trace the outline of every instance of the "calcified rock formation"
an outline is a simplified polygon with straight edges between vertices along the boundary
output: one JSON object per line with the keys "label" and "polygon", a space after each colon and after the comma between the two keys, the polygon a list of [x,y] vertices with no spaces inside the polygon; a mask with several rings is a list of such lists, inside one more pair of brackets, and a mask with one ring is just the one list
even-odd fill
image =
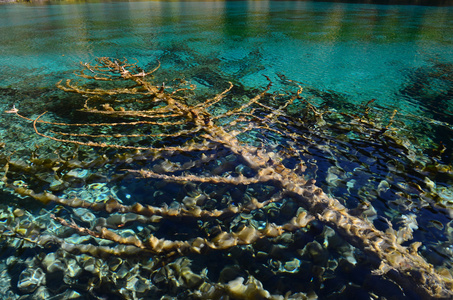
{"label": "calcified rock formation", "polygon": [[[186,182],[233,185],[271,184],[279,189],[276,193],[263,202],[252,198],[246,205],[235,206],[231,204],[222,209],[203,209],[199,204],[199,199],[186,197],[180,208],[158,207],[140,204],[124,205],[113,199],[102,203],[92,203],[79,198],[64,199],[47,192],[37,193],[27,187],[10,185],[18,194],[32,197],[44,203],[52,202],[76,208],[87,208],[91,210],[122,213],[127,216],[116,224],[136,221],[153,222],[162,217],[216,218],[227,215],[249,212],[286,197],[294,198],[306,211],[297,213],[289,223],[280,226],[269,223],[265,228],[259,229],[245,226],[236,232],[219,231],[213,238],[200,237],[185,241],[172,241],[158,238],[152,235],[144,240],[134,236],[123,237],[99,223],[93,230],[53,215],[54,220],[82,234],[117,242],[121,247],[113,248],[90,245],[69,245],[57,237],[41,236],[35,241],[44,244],[50,241],[59,244],[67,251],[80,252],[101,256],[108,254],[118,255],[133,254],[142,251],[170,256],[190,253],[201,253],[210,249],[226,249],[239,245],[252,244],[264,236],[275,237],[286,231],[293,231],[304,226],[314,218],[332,228],[347,241],[380,261],[380,265],[376,273],[390,278],[405,288],[416,290],[423,298],[453,298],[453,283],[449,271],[439,273],[417,253],[419,242],[405,248],[401,243],[412,238],[410,227],[397,232],[390,227],[386,232],[379,231],[367,219],[352,213],[337,200],[329,196],[316,186],[314,180],[306,180],[303,175],[305,167],[303,161],[288,164],[286,158],[297,158],[298,148],[287,145],[286,152],[269,150],[253,141],[248,142],[244,140],[247,133],[256,132],[297,140],[296,136],[284,128],[285,109],[295,100],[301,101],[302,87],[280,107],[272,108],[260,102],[271,87],[271,82],[261,93],[227,111],[218,105],[232,88],[232,84],[224,91],[212,98],[199,103],[184,97],[184,93],[190,91],[192,86],[181,87],[162,84],[155,85],[147,80],[155,70],[148,73],[128,62],[101,57],[96,65],[84,64],[84,71],[77,75],[87,79],[112,85],[90,89],[69,80],[58,85],[62,90],[83,95],[86,99],[83,112],[122,119],[116,122],[81,124],[70,124],[42,121],[44,113],[32,121],[37,134],[55,141],[76,144],[82,146],[121,149],[134,151],[124,162],[140,159],[163,159],[151,169],[128,170],[136,176],[174,182]],[[225,149],[248,168],[248,172],[217,170],[214,174],[200,171],[200,166],[216,158]],[[69,129],[43,133],[39,128],[40,124]],[[166,158],[183,154],[196,159],[177,162]],[[318,115],[315,109],[309,106],[314,117],[322,123],[322,115]],[[109,134],[95,132],[97,128],[109,128]],[[141,128],[147,126],[133,133],[127,133],[131,127]],[[126,143],[134,139],[140,139],[140,145]],[[24,118],[14,107],[10,112]],[[238,281],[239,291],[248,287]],[[7,182],[8,164],[3,180]],[[382,134],[388,128],[383,128],[375,134]]]}

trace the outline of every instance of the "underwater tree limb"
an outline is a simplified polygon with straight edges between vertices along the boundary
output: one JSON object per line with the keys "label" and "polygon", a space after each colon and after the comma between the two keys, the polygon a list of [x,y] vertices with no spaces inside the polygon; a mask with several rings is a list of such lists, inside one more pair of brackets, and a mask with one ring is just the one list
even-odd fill
{"label": "underwater tree limb", "polygon": [[[130,173],[140,174],[140,178],[149,178],[172,182],[191,182],[237,186],[270,183],[282,194],[287,195],[305,209],[307,214],[333,229],[345,240],[353,246],[360,249],[380,262],[379,270],[374,273],[390,278],[406,289],[416,291],[423,299],[437,298],[452,299],[453,279],[436,271],[417,251],[418,243],[408,247],[402,246],[397,233],[391,230],[384,232],[377,229],[369,220],[353,214],[338,200],[328,195],[315,184],[315,180],[308,180],[294,167],[285,165],[283,153],[258,147],[238,139],[238,134],[255,130],[269,131],[277,135],[295,138],[292,134],[271,127],[268,123],[279,122],[278,117],[283,116],[283,112],[292,102],[301,97],[302,87],[287,102],[275,109],[259,101],[266,96],[272,85],[271,79],[264,90],[241,105],[219,114],[212,110],[213,106],[222,100],[232,88],[232,84],[213,98],[195,105],[188,105],[182,96],[175,96],[184,90],[179,88],[173,93],[146,80],[149,73],[138,71],[137,65],[109,58],[103,57],[98,59],[98,66],[84,65],[88,70],[96,74],[92,76],[82,75],[86,79],[105,81],[112,79],[133,83],[133,87],[102,88],[92,89],[77,86],[66,80],[65,87],[59,82],[58,87],[62,90],[88,96],[92,95],[105,96],[104,101],[108,103],[111,95],[135,95],[156,97],[149,104],[137,103],[137,109],[122,110],[106,105],[107,110],[88,109],[87,112],[132,119],[130,125],[144,124],[139,118],[151,118],[160,119],[150,125],[175,126],[173,134],[139,134],[150,138],[149,147],[94,141],[100,137],[112,137],[139,136],[110,133],[106,135],[54,132],[63,134],[69,138],[59,138],[40,132],[38,124],[65,126],[67,124],[40,121],[43,113],[33,120],[33,128],[37,135],[59,142],[91,147],[108,148],[127,150],[141,150],[175,152],[182,155],[203,152],[215,151],[221,147],[226,149],[254,173],[250,176],[232,176],[226,171],[216,174],[195,171],[188,167],[193,173],[177,175],[171,173],[185,168],[171,167],[161,173],[145,169],[135,170],[129,169]],[[237,245],[248,245],[265,236],[276,237],[285,231],[306,226],[306,219],[297,214],[290,223],[279,226],[271,225],[262,230],[244,226],[237,232],[222,231],[210,239],[199,237],[189,241],[175,241],[160,239],[151,234],[144,240],[133,236],[125,237],[102,226],[97,230],[86,228],[57,217],[56,221],[81,233],[158,254],[184,255],[186,251],[200,253],[204,247],[214,250],[228,249]],[[114,200],[96,204],[90,203],[82,199],[63,200],[50,193],[40,193],[21,187],[15,189],[16,193],[30,196],[44,203],[52,202],[71,207],[83,207],[88,209],[122,213],[134,213],[149,216],[181,217],[185,216],[197,218],[218,216],[224,214],[236,214],[247,209],[255,209],[267,203],[280,200],[279,196],[248,205],[227,207],[223,210],[207,211],[195,204],[183,209],[156,208],[138,203],[130,206],[123,205]],[[177,137],[188,134],[193,135],[195,139],[178,146],[153,146],[153,137]],[[113,131],[126,122],[103,123],[87,125],[92,128],[107,123]],[[222,125],[221,120],[241,116],[231,127]],[[189,129],[178,128],[172,117],[180,117]],[[308,104],[308,108],[317,118],[322,119],[322,114],[305,99]],[[254,106],[269,112],[263,116],[256,116]],[[78,141],[77,137],[88,137],[90,141]],[[244,128],[237,129],[236,123],[244,123]],[[19,115],[16,108],[6,112]],[[70,128],[86,126],[85,124],[74,125]],[[164,106],[155,106],[157,100]],[[384,131],[392,124],[394,115],[390,123]],[[5,174],[3,181],[8,181]]]}

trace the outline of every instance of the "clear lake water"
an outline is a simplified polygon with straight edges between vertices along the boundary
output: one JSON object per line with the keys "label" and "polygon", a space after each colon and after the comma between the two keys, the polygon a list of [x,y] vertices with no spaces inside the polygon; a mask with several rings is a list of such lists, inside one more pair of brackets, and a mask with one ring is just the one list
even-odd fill
{"label": "clear lake water", "polygon": [[[436,268],[453,269],[453,81],[453,6],[386,5],[332,2],[288,1],[141,1],[135,2],[90,2],[0,3],[0,112],[15,108],[32,120],[48,110],[45,121],[72,123],[99,122],[105,118],[88,117],[79,111],[84,100],[76,94],[66,93],[56,88],[57,82],[75,77],[73,73],[99,57],[125,58],[148,71],[161,63],[155,74],[156,85],[170,84],[179,77],[198,88],[190,95],[199,100],[212,97],[225,89],[229,81],[234,84],[229,100],[217,107],[220,111],[265,89],[269,80],[273,81],[269,93],[290,95],[298,89],[281,78],[291,79],[304,88],[301,95],[326,115],[327,129],[317,122],[311,129],[296,124],[307,115],[302,102],[288,108],[288,127],[277,132],[290,131],[299,136],[294,147],[304,148],[297,157],[306,162],[306,179],[314,178],[318,186],[352,210],[365,202],[373,207],[370,220],[380,231],[388,230],[390,221],[396,230],[407,225],[413,232],[413,239],[402,243],[422,242],[418,252]],[[270,294],[283,296],[298,293],[321,299],[417,299],[420,295],[372,272],[377,265],[362,251],[331,239],[332,229],[315,220],[309,228],[282,237],[212,252],[207,256],[193,254],[165,260],[149,255],[127,258],[66,254],[56,245],[46,247],[30,242],[10,233],[14,222],[24,222],[23,210],[28,221],[36,223],[41,234],[51,234],[76,244],[111,245],[96,238],[69,232],[48,216],[53,213],[95,230],[98,218],[109,218],[106,212],[90,212],[54,204],[44,205],[15,193],[3,183],[0,192],[1,226],[0,299],[180,299],[203,298],[190,283],[170,273],[190,261],[192,271],[209,283],[227,284],[241,276],[245,281],[253,275]],[[156,206],[178,207],[187,195],[209,195],[210,202],[203,209],[221,208],[226,204],[245,203],[251,196],[263,201],[277,187],[270,185],[231,187],[199,184],[187,185],[123,177],[124,169],[152,168],[164,159],[134,160],[129,165],[120,158],[121,151],[69,145],[50,140],[35,133],[31,122],[0,113],[1,168],[8,160],[21,161],[30,168],[10,167],[8,179],[12,185],[23,184],[40,192],[48,189],[61,198],[79,197],[99,202],[114,197],[126,204],[141,202]],[[299,206],[290,199],[284,199],[272,207],[220,220],[169,219],[156,223],[126,222],[127,234],[152,232],[161,238],[189,240],[198,236],[211,237],[216,227],[233,231],[243,224],[259,228],[268,222],[286,223]],[[46,167],[46,159],[58,159],[78,150],[80,160],[106,155],[111,159],[107,164],[61,168],[61,178],[72,178],[64,188],[55,188],[55,166]],[[390,127],[400,139],[376,138],[340,126],[352,115],[362,115],[366,112],[379,129]],[[196,174],[208,176],[223,166],[234,174],[242,164],[223,149],[212,163],[196,167]],[[277,144],[293,145],[283,138],[262,134],[251,135],[241,141],[269,149],[279,149]],[[35,172],[31,156],[41,158],[42,168]],[[132,133],[145,133],[145,127],[126,129]],[[242,299],[226,292],[222,299]],[[181,155],[173,159],[184,162],[191,159]],[[163,140],[159,145],[172,145],[175,140]],[[144,146],[147,140],[132,140]]]}

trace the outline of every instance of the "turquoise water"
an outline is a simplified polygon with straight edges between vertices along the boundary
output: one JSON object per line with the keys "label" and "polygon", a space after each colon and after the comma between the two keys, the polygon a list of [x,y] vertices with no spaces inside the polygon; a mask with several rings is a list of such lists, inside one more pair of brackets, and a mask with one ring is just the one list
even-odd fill
{"label": "turquoise water", "polygon": [[[98,56],[135,57],[143,64],[160,59],[164,67],[173,66],[180,70],[205,64],[206,59],[227,77],[233,77],[250,87],[265,81],[260,74],[271,76],[281,72],[288,77],[322,89],[330,89],[348,94],[356,101],[375,98],[383,105],[410,110],[415,109],[400,99],[395,99],[395,95],[407,79],[407,74],[409,70],[429,65],[427,59],[437,59],[442,62],[452,62],[453,29],[452,10],[448,7],[394,6],[331,3],[253,1],[249,2],[127,2],[51,5],[3,5],[0,12],[1,44],[2,87],[19,82],[23,76],[57,76],[58,72],[73,70],[80,61],[89,61]],[[51,87],[53,80],[32,80],[28,84]]]}
{"label": "turquoise water", "polygon": [[[1,41],[0,45],[1,87],[53,87],[66,73],[78,68],[80,62],[88,62],[99,56],[136,58],[142,66],[153,65],[160,59],[164,71],[176,72],[173,77],[181,75],[190,79],[207,72],[250,87],[265,86],[267,81],[262,75],[270,76],[274,81],[278,74],[324,91],[329,90],[344,94],[348,102],[354,105],[376,99],[375,104],[390,110],[396,109],[402,114],[422,115],[437,121],[448,121],[443,114],[452,110],[450,102],[444,100],[440,106],[407,93],[407,87],[420,82],[417,72],[426,72],[437,63],[451,63],[453,59],[453,32],[452,9],[448,7],[435,7],[277,1],[225,2],[157,2],[125,2],[29,5],[3,4],[0,11]],[[445,91],[442,83],[433,82],[434,93],[451,98]],[[15,99],[13,104],[9,99],[0,104],[5,108],[12,105],[21,106],[21,99]],[[199,78],[200,88],[210,84]],[[433,93],[414,89],[414,93]]]}
{"label": "turquoise water", "polygon": [[[386,231],[389,219],[397,229],[414,218],[419,222],[413,240],[422,242],[421,254],[436,267],[451,268],[453,199],[451,163],[453,144],[453,7],[442,7],[281,1],[172,2],[151,1],[145,2],[51,3],[39,4],[0,4],[0,111],[15,107],[27,117],[34,118],[48,110],[48,119],[75,123],[95,120],[74,112],[84,104],[80,97],[64,94],[54,87],[59,80],[73,77],[73,71],[101,56],[136,59],[145,70],[153,69],[160,61],[161,67],[155,76],[158,83],[184,78],[197,86],[198,97],[217,94],[230,80],[237,87],[236,94],[249,96],[267,86],[267,75],[273,82],[271,92],[280,93],[293,89],[280,80],[282,76],[301,83],[308,100],[320,108],[339,113],[359,114],[364,112],[364,104],[373,99],[371,114],[386,127],[396,109],[393,126],[405,140],[399,146],[355,132],[346,141],[341,115],[327,119],[333,125],[327,130],[312,131],[291,121],[305,113],[297,107],[291,109],[288,130],[310,139],[299,138],[298,145],[306,147],[299,158],[307,162],[306,178],[315,178],[324,191],[340,199],[345,206],[352,209],[364,201],[372,203],[375,213],[372,220],[378,229]],[[359,250],[352,250],[342,244],[338,249],[316,250],[327,242],[328,229],[316,221],[308,230],[271,242],[276,245],[270,252],[265,242],[212,253],[211,257],[191,255],[192,269],[212,282],[226,283],[238,277],[254,276],[273,294],[314,293],[322,299],[367,299],[375,297],[416,300],[418,296],[371,272],[376,266]],[[51,248],[32,246],[4,238],[1,267],[4,275],[1,284],[3,298],[36,297],[67,297],[75,292],[83,299],[160,299],[165,296],[183,299],[194,296],[192,287],[179,278],[179,284],[161,265],[175,263],[170,260],[149,268],[154,258],[146,257],[138,263],[132,259],[118,263],[111,258],[97,260],[98,266],[90,269],[91,258],[66,255],[55,246]],[[126,205],[138,200],[153,205],[173,205],[184,197],[180,194],[202,190],[213,197],[206,207],[220,207],[226,200],[220,195],[265,198],[273,186],[254,186],[249,189],[202,186],[198,188],[119,178],[126,167],[121,159],[112,159],[108,164],[60,171],[72,180],[68,187],[54,190],[58,196],[96,198],[119,197]],[[73,150],[35,134],[30,123],[20,121],[7,114],[0,114],[0,135],[4,144],[1,162],[3,168],[7,157],[20,157],[28,163],[33,150],[44,158],[71,155]],[[129,227],[132,232],[153,232],[170,239],[188,239],[201,233],[210,234],[215,226],[235,228],[240,223],[285,222],[289,211],[294,212],[299,207],[285,198],[278,206],[278,217],[269,217],[261,211],[252,217],[243,215],[241,221],[210,221],[203,225],[185,220],[171,220],[145,228],[139,221]],[[2,223],[16,207],[27,207],[30,219],[49,227],[51,233],[60,234],[63,229],[49,218],[49,214],[58,212],[68,220],[73,218],[95,227],[85,211],[55,206],[46,207],[19,197],[2,186]],[[25,168],[20,172],[11,167],[11,181],[44,190],[55,186],[53,168],[47,166],[33,174]],[[213,173],[222,165],[242,165],[236,161],[229,161],[228,152],[205,168]],[[281,139],[263,136],[247,137],[243,140],[257,142],[270,147]],[[71,268],[84,270],[70,275],[57,265],[50,271],[48,260],[53,259]],[[137,161],[127,167],[137,169],[153,166],[154,162]],[[92,158],[99,152],[82,147],[80,158]],[[87,243],[90,239],[68,236],[75,243]],[[230,199],[232,203],[242,203],[243,199]],[[107,217],[105,213],[96,213],[96,218]],[[119,153],[104,151],[110,157]],[[118,272],[111,265],[122,265]]]}

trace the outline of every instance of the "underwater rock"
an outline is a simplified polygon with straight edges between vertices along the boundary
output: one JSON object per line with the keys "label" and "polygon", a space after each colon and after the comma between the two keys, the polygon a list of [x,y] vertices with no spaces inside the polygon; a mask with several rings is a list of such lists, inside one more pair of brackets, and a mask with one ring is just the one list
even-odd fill
{"label": "underwater rock", "polygon": [[264,207],[263,208],[263,209],[266,213],[267,218],[271,219],[270,220],[277,220],[280,214],[280,210],[281,204],[279,203],[273,202]]}
{"label": "underwater rock", "polygon": [[150,284],[149,280],[145,280],[145,279],[138,276],[132,276],[127,279],[126,289],[131,290],[129,291],[134,291],[134,293],[138,293],[142,294],[147,291],[148,287],[149,289]]}
{"label": "underwater rock", "polygon": [[79,261],[83,269],[91,273],[96,274],[99,272],[99,264],[98,260],[93,257],[85,255],[79,259]]}
{"label": "underwater rock", "polygon": [[221,271],[219,275],[219,282],[222,283],[226,283],[231,281],[243,275],[244,271],[237,265],[227,265],[229,266],[225,266]]}
{"label": "underwater rock", "polygon": [[75,233],[69,237],[65,239],[65,241],[71,244],[75,244],[76,245],[81,244],[88,241],[92,239],[92,237],[90,236],[81,236]]}
{"label": "underwater rock", "polygon": [[[331,249],[335,251],[341,255],[342,259],[345,259],[354,266],[357,262],[354,253],[354,247],[348,243],[342,238],[338,235],[336,233],[334,230],[327,226],[324,226],[323,234],[324,238],[323,246],[330,250]],[[328,263],[330,270],[333,265],[335,267],[339,264],[335,261],[329,260]]]}
{"label": "underwater rock", "polygon": [[191,197],[185,196],[182,201],[186,208],[189,209],[195,207],[197,203],[197,200],[195,198]]}
{"label": "underwater rock", "polygon": [[282,270],[283,272],[292,273],[297,273],[299,270],[300,264],[301,266],[301,262],[299,259],[293,258],[295,259],[285,262],[285,263]]}
{"label": "underwater rock", "polygon": [[123,261],[121,258],[117,257],[112,257],[108,262],[109,269],[114,272],[116,272],[121,265],[122,265]]}
{"label": "underwater rock", "polygon": [[263,289],[262,284],[254,278],[250,277],[246,284],[244,284],[244,277],[239,277],[234,280],[230,281],[227,286],[228,291],[234,298],[241,299],[267,299],[271,296],[269,292]]}
{"label": "underwater rock", "polygon": [[[125,263],[120,265],[119,270],[117,267],[116,276],[121,279],[127,278],[127,277],[130,273],[130,271],[132,268],[129,264]],[[113,265],[115,266],[115,262]]]}
{"label": "underwater rock", "polygon": [[65,176],[79,178],[84,178],[88,176],[89,175],[89,171],[85,169],[80,169],[80,168],[78,169],[73,169],[69,171],[69,172],[65,174]]}
{"label": "underwater rock", "polygon": [[46,300],[51,299],[51,295],[47,288],[43,286],[41,286],[33,293],[32,298],[34,300]]}
{"label": "underwater rock", "polygon": [[94,214],[89,210],[85,208],[76,208],[73,210],[75,215],[80,218],[80,220],[89,224],[93,224],[92,223],[96,218]]}
{"label": "underwater rock", "polygon": [[82,295],[78,292],[73,290],[68,290],[61,294],[61,299],[83,299]]}
{"label": "underwater rock", "polygon": [[19,279],[17,286],[22,293],[24,293],[28,294],[34,292],[39,286],[44,285],[45,285],[46,282],[45,273],[41,268],[27,268],[20,274]]}
{"label": "underwater rock", "polygon": [[283,201],[282,205],[280,207],[280,216],[286,219],[291,218],[294,216],[294,212],[299,208],[299,205],[294,201],[290,199]]}
{"label": "underwater rock", "polygon": [[3,271],[0,271],[0,299],[9,299],[14,300],[18,298],[18,296],[13,293],[11,284],[12,280],[8,270],[12,270],[7,266],[9,265],[2,262],[0,264],[0,269]]}
{"label": "underwater rock", "polygon": [[328,185],[332,187],[336,187],[345,182],[346,177],[345,172],[343,169],[337,166],[331,166],[327,171],[327,175],[325,180],[328,184]]}
{"label": "underwater rock", "polygon": [[46,255],[42,262],[43,267],[47,270],[47,272],[51,273],[59,271],[63,271],[66,270],[66,265],[59,259],[57,257],[56,253],[53,252]]}
{"label": "underwater rock", "polygon": [[14,209],[13,213],[16,218],[21,217],[25,214],[24,210],[17,208],[15,209]]}
{"label": "underwater rock", "polygon": [[293,234],[289,232],[285,232],[278,237],[277,238],[280,243],[288,245],[292,243],[294,239],[293,236]]}
{"label": "underwater rock", "polygon": [[12,216],[10,211],[1,211],[0,214],[0,224],[6,225],[11,223],[14,219],[14,217]]}
{"label": "underwater rock", "polygon": [[63,279],[66,284],[73,284],[77,277],[82,273],[82,269],[79,265],[75,259],[71,258],[66,261],[66,269],[64,275],[64,279]]}
{"label": "underwater rock", "polygon": [[322,266],[326,265],[328,258],[329,255],[327,249],[323,248],[323,247],[320,243],[316,242],[318,241],[308,242],[303,251],[305,253],[304,254],[308,255],[310,259],[314,264]]}

